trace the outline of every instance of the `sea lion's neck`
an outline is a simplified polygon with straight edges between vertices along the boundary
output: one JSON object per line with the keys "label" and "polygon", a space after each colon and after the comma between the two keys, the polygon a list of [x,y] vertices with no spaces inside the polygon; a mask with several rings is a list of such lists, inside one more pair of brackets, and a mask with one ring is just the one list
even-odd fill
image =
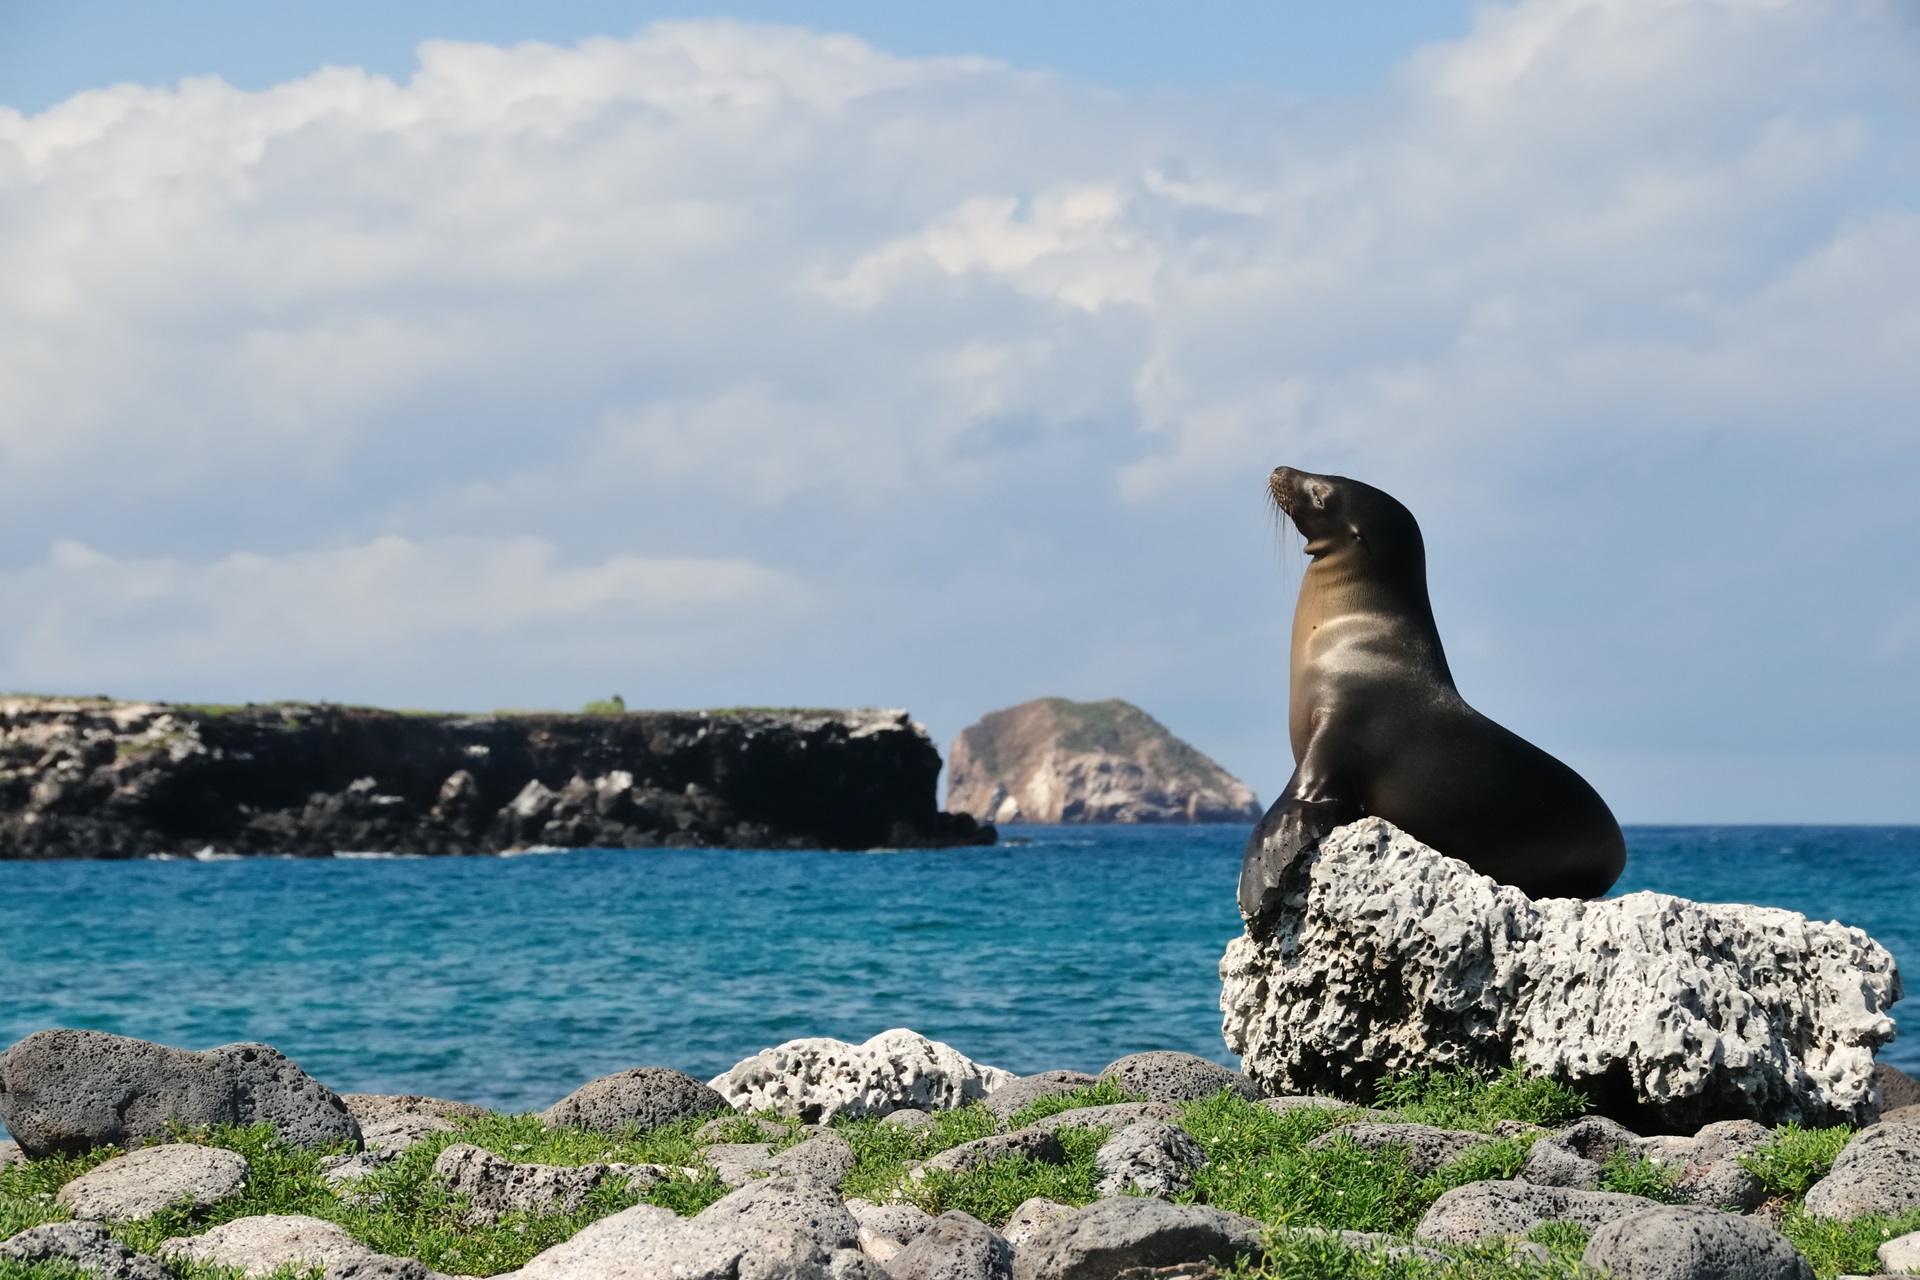
{"label": "sea lion's neck", "polygon": [[1375,629],[1393,635],[1396,658],[1411,663],[1426,677],[1452,688],[1451,676],[1432,615],[1422,564],[1398,575],[1385,574],[1360,554],[1345,549],[1315,557],[1304,573],[1294,619],[1291,653],[1292,674],[1296,683],[1325,648],[1357,639],[1358,633]]}

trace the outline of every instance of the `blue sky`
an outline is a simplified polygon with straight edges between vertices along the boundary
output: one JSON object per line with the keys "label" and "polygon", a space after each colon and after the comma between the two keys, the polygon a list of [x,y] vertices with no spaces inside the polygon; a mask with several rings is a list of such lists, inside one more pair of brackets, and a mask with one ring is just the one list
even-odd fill
{"label": "blue sky", "polygon": [[1464,35],[1472,6],[1459,0],[1373,0],[1365,5],[1328,4],[1313,0],[1181,4],[1108,2],[905,4],[883,0],[770,0],[732,5],[636,3],[607,0],[414,0],[401,4],[349,0],[320,4],[267,0],[0,0],[0,101],[37,111],[82,90],[120,81],[169,85],[188,75],[217,75],[239,87],[261,90],[330,62],[403,78],[413,70],[415,46],[432,37],[512,45],[530,40],[567,44],[596,35],[627,35],[656,20],[720,17],[852,33],[895,54],[911,57],[977,55],[1129,89],[1174,88],[1212,92],[1236,84],[1297,94],[1358,92],[1378,85],[1417,44]]}
{"label": "blue sky", "polygon": [[1914,129],[1920,36],[1907,8],[1868,0],[1541,0],[1489,5],[1101,7],[935,7],[795,3],[708,9],[612,5],[0,5],[0,687],[210,700],[310,697],[434,707],[571,706],[618,690],[633,705],[907,705],[944,741],[981,712],[1043,694],[1136,700],[1270,797],[1286,776],[1284,648],[1298,555],[1260,500],[1277,463],[1355,474],[1402,496],[1426,527],[1441,635],[1468,700],[1586,771],[1626,821],[1920,821],[1920,222]]}

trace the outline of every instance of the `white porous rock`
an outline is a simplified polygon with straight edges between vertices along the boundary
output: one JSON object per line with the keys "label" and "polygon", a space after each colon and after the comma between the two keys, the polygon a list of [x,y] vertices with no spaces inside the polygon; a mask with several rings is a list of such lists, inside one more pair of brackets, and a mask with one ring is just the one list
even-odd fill
{"label": "white porous rock", "polygon": [[1449,1064],[1488,1069],[1514,1064],[1580,1088],[1613,1107],[1635,1110],[1662,1129],[1690,1132],[1708,1122],[1742,1118],[1823,1126],[1872,1120],[1874,1054],[1895,1032],[1888,1010],[1903,992],[1893,957],[1861,930],[1768,907],[1702,904],[1648,891],[1595,901],[1531,898],[1421,844],[1381,819],[1368,818],[1335,830],[1287,869],[1284,907],[1270,936],[1235,938],[1221,962],[1223,1034],[1248,1075],[1271,1094],[1317,1092],[1361,1097],[1381,1075]]}
{"label": "white porous rock", "polygon": [[949,1046],[904,1028],[885,1031],[857,1046],[825,1037],[795,1039],[744,1060],[709,1084],[737,1109],[746,1113],[765,1109],[812,1124],[825,1124],[837,1116],[883,1116],[901,1107],[928,1111],[950,1109],[982,1097],[1016,1078],[1014,1073],[973,1062]]}

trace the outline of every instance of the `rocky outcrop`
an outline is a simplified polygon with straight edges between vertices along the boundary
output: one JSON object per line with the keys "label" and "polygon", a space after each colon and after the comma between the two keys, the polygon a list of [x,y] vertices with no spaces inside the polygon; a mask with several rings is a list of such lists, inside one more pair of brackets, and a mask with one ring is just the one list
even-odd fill
{"label": "rocky outcrop", "polygon": [[666,846],[860,848],[992,843],[992,829],[936,809],[939,754],[921,727],[900,711],[641,712],[614,714],[425,715],[326,705],[286,704],[222,708],[86,699],[0,697],[0,858],[125,857],[219,853],[324,856],[345,850],[445,855],[533,847],[635,847]]}
{"label": "rocky outcrop", "polygon": [[131,1147],[143,1141],[166,1139],[170,1125],[273,1124],[283,1140],[308,1148],[361,1140],[361,1131],[341,1098],[270,1046],[248,1043],[231,1044],[204,1051],[190,1051],[96,1031],[59,1029],[33,1033],[0,1053],[0,1119],[30,1157],[83,1152],[104,1146]]}
{"label": "rocky outcrop", "polygon": [[1336,830],[1287,870],[1284,909],[1270,937],[1234,939],[1221,964],[1225,1040],[1253,1080],[1272,1093],[1324,1092],[1362,1099],[1381,1076],[1440,1065],[1495,1069],[1516,1063],[1584,1090],[1606,1111],[1647,1131],[1689,1132],[1710,1121],[1738,1119],[1823,1125],[1868,1121],[1877,1107],[1873,1055],[1895,1032],[1888,1009],[1902,994],[1892,955],[1859,930],[1768,907],[1705,905],[1647,891],[1607,900],[1534,900],[1428,848],[1376,818]]}
{"label": "rocky outcrop", "polygon": [[1117,699],[1087,703],[1048,697],[992,713],[962,731],[951,746],[947,808],[988,823],[1254,823],[1262,814],[1255,793],[1137,707]]}

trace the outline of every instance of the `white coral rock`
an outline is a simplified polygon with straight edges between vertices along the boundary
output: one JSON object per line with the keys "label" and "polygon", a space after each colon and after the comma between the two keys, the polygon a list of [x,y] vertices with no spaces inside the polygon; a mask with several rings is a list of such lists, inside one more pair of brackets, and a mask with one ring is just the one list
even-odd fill
{"label": "white coral rock", "polygon": [[904,1028],[884,1031],[859,1046],[825,1037],[795,1039],[744,1060],[709,1084],[742,1111],[768,1110],[811,1123],[826,1123],[836,1116],[882,1116],[903,1107],[929,1111],[953,1108],[981,1097],[1015,1078],[1012,1072],[975,1063],[949,1046]]}
{"label": "white coral rock", "polygon": [[1379,818],[1338,828],[1288,870],[1286,907],[1269,938],[1235,938],[1221,962],[1223,1034],[1248,1074],[1271,1093],[1335,1092],[1358,1097],[1382,1074],[1453,1064],[1487,1068],[1516,1064],[1584,1089],[1609,1110],[1634,1110],[1665,1128],[1689,1131],[1709,1121],[1740,1118],[1822,1125],[1871,1119],[1873,1052],[1894,1036],[1888,1009],[1903,993],[1893,957],[1861,930],[1769,907],[1703,904],[1648,891],[1605,900],[1533,899],[1421,844]]}

